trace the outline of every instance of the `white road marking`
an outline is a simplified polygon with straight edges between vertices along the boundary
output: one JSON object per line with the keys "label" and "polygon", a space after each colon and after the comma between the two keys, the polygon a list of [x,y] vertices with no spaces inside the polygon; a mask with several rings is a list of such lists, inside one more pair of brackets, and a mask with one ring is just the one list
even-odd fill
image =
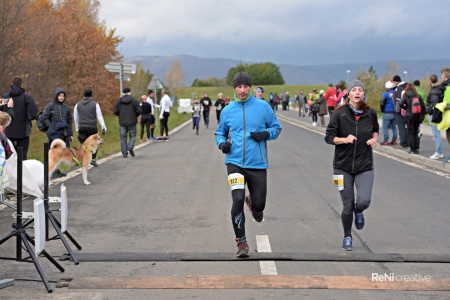
{"label": "white road marking", "polygon": [[[256,236],[257,248],[258,252],[272,252],[268,237],[267,235],[258,235]],[[260,261],[261,274],[264,275],[278,275],[275,263],[274,261]]]}

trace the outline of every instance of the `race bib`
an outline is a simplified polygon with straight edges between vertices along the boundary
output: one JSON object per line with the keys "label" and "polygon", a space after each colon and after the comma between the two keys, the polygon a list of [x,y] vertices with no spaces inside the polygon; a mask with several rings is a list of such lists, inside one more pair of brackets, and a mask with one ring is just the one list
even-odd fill
{"label": "race bib", "polygon": [[194,109],[195,111],[199,111],[201,109],[200,106],[195,106]]}
{"label": "race bib", "polygon": [[245,180],[243,175],[238,173],[233,173],[228,175],[228,183],[230,187],[231,190],[242,189],[246,188],[245,187]]}
{"label": "race bib", "polygon": [[333,175],[333,182],[337,189],[340,191],[344,190],[344,176],[342,175]]}
{"label": "race bib", "polygon": [[209,105],[209,101],[208,100],[204,100],[204,105],[208,106]]}

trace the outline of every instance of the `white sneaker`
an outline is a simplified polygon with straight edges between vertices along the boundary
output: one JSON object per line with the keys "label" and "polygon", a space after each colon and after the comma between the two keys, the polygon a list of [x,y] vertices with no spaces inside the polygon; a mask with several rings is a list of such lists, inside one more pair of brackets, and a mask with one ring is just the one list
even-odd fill
{"label": "white sneaker", "polygon": [[435,160],[443,158],[445,156],[442,154],[434,153],[433,155],[428,158]]}
{"label": "white sneaker", "polygon": [[313,122],[312,125],[315,126],[317,125],[316,122]]}

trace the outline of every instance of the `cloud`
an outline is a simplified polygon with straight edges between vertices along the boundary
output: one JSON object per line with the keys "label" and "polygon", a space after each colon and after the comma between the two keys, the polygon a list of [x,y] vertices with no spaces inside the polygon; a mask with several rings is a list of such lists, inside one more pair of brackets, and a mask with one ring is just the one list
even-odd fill
{"label": "cloud", "polygon": [[[238,1],[174,0],[144,0],[110,1],[102,0],[100,14],[109,26],[117,28],[117,33],[125,39],[121,48],[125,55],[164,55],[187,54],[204,57],[242,58],[255,56],[255,59],[301,63],[325,60],[331,63],[350,56],[354,49],[363,49],[368,53],[352,53],[369,61],[373,57],[383,57],[378,53],[373,53],[372,48],[380,49],[379,45],[384,44],[385,56],[398,55],[403,51],[405,55],[427,58],[427,44],[432,44],[440,49],[448,49],[449,43],[448,37],[450,1],[444,0],[435,0],[432,5],[423,0],[399,1],[371,1],[349,0],[344,3],[332,0],[281,0],[277,1],[257,0]],[[299,57],[299,53],[308,53],[311,57]],[[359,45],[362,41],[367,45]],[[441,57],[448,56],[443,53]]]}

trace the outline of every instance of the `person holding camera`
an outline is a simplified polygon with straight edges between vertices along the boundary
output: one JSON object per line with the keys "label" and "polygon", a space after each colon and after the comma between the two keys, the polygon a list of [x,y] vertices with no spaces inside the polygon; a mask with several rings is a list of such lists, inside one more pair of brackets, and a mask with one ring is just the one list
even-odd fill
{"label": "person holding camera", "polygon": [[[82,145],[86,139],[90,136],[98,133],[97,124],[97,119],[102,129],[102,134],[105,135],[107,129],[105,124],[99,104],[92,98],[93,92],[91,89],[88,88],[84,90],[84,97],[75,105],[74,110],[74,114],[75,128],[78,135],[78,139]],[[96,160],[97,149],[96,153],[92,153],[92,161],[89,163],[95,167],[98,167]]]}
{"label": "person holding camera", "polygon": [[0,110],[8,113],[12,119],[11,123],[5,130],[5,134],[17,150],[18,146],[23,148],[23,160],[27,160],[27,156],[29,147],[29,137],[31,133],[32,124],[31,121],[37,117],[38,111],[37,105],[33,97],[25,92],[23,80],[20,76],[13,77],[11,86],[8,92],[3,95],[2,105]]}
{"label": "person holding camera", "polygon": [[[235,100],[223,109],[218,128],[215,133],[216,144],[222,152],[226,154],[225,163],[227,167],[228,181],[233,202],[231,212],[231,218],[235,234],[238,250],[236,256],[242,258],[250,255],[245,233],[245,216],[243,210],[245,201],[255,221],[259,222],[263,221],[263,212],[266,203],[267,189],[267,171],[268,165],[266,141],[277,139],[282,128],[270,104],[257,98],[250,93],[251,83],[251,78],[249,74],[241,71],[236,74],[233,80],[235,92]],[[248,188],[250,195],[245,197],[245,187],[246,183]]]}

